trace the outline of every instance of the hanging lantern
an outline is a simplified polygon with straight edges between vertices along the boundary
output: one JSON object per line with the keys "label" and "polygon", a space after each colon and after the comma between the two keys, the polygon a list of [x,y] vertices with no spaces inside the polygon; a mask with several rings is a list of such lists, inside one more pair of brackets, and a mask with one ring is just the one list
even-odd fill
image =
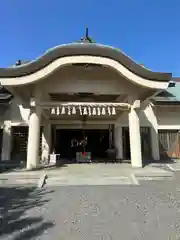
{"label": "hanging lantern", "polygon": [[99,106],[97,109],[97,115],[100,116],[101,115],[101,111]]}
{"label": "hanging lantern", "polygon": [[53,114],[54,116],[55,112],[55,108],[52,108],[51,110],[51,114]]}
{"label": "hanging lantern", "polygon": [[57,107],[56,112],[57,115],[60,115],[60,111],[59,107]]}
{"label": "hanging lantern", "polygon": [[68,115],[71,115],[71,109],[68,105]]}
{"label": "hanging lantern", "polygon": [[111,110],[109,106],[108,109],[108,114],[111,115]]}
{"label": "hanging lantern", "polygon": [[80,115],[82,115],[82,109],[80,105],[79,107]]}
{"label": "hanging lantern", "polygon": [[106,115],[106,111],[104,107],[102,109],[102,115]]}
{"label": "hanging lantern", "polygon": [[87,115],[88,114],[87,109],[88,108],[84,107],[83,115]]}
{"label": "hanging lantern", "polygon": [[91,109],[92,108],[88,107],[88,115],[91,116]]}
{"label": "hanging lantern", "polygon": [[92,115],[96,115],[96,108],[94,107],[92,111]]}
{"label": "hanging lantern", "polygon": [[114,106],[112,109],[112,115],[116,115],[116,110]]}
{"label": "hanging lantern", "polygon": [[76,113],[76,108],[74,106],[72,109],[72,114],[75,115]]}
{"label": "hanging lantern", "polygon": [[67,112],[65,112],[65,107],[63,106],[61,110],[61,114],[63,115]]}

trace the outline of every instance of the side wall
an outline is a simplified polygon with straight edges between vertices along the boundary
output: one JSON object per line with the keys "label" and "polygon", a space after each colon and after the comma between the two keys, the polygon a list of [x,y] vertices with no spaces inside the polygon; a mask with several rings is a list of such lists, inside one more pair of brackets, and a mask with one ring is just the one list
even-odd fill
{"label": "side wall", "polygon": [[157,117],[158,128],[161,129],[180,129],[180,106],[169,106],[171,107],[166,106],[164,107],[156,107],[156,111],[155,113]]}

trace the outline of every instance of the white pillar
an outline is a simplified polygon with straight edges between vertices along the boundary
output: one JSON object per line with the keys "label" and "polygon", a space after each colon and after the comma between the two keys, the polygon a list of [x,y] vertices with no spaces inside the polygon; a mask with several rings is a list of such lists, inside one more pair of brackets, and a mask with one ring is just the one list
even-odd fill
{"label": "white pillar", "polygon": [[146,108],[144,112],[151,126],[151,144],[152,152],[152,156],[154,160],[159,160],[160,158],[159,150],[159,146],[158,129],[158,125],[157,118],[155,110],[151,104],[149,104]]}
{"label": "white pillar", "polygon": [[132,107],[129,113],[129,125],[130,141],[131,159],[132,168],[133,167],[142,167],[142,159],[141,144],[140,127],[139,117],[138,114],[138,110]]}
{"label": "white pillar", "polygon": [[4,121],[3,133],[2,146],[1,160],[11,160],[11,140],[12,142],[11,133],[12,133],[11,128],[11,121]]}
{"label": "white pillar", "polygon": [[40,137],[40,126],[41,114],[41,110],[39,107],[35,107],[31,109],[31,111],[29,121],[29,130],[28,137],[27,156],[27,169],[30,169],[35,168],[38,166],[39,162],[39,155]]}
{"label": "white pillar", "polygon": [[42,154],[41,159],[44,164],[47,164],[49,159],[50,150],[51,146],[51,124],[50,124],[46,122],[44,125],[42,135]]}
{"label": "white pillar", "polygon": [[152,152],[152,156],[154,160],[160,160],[159,145],[158,129],[153,127],[151,127],[151,140]]}
{"label": "white pillar", "polygon": [[115,139],[116,154],[116,159],[123,159],[123,147],[122,132],[122,127],[120,126],[115,126],[115,137],[114,141]]}

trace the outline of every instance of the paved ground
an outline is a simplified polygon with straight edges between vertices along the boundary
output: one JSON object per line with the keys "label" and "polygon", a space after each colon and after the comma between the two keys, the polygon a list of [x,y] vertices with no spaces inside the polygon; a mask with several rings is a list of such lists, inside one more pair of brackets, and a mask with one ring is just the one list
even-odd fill
{"label": "paved ground", "polygon": [[7,172],[0,174],[0,186],[15,185],[27,185],[25,184],[37,185],[38,180],[41,176],[48,175],[47,186],[69,186],[76,185],[74,186],[87,185],[137,185],[139,184],[138,180],[144,179],[149,180],[158,179],[162,179],[165,177],[172,177],[173,175],[172,171],[168,167],[168,170],[158,166],[147,166],[142,169],[135,169],[130,166],[132,165],[124,164],[72,164],[58,168],[51,168],[42,170],[34,171],[26,172],[28,171],[16,171],[7,173]]}
{"label": "paved ground", "polygon": [[177,161],[176,162],[167,164],[167,165],[171,171],[180,171],[180,161],[179,160]]}
{"label": "paved ground", "polygon": [[6,240],[11,239],[15,240],[34,239],[40,239],[44,240],[51,239],[84,240],[89,239],[93,240],[100,239],[107,240],[111,239],[115,240],[124,239],[128,240],[153,239],[180,239],[180,173],[177,172],[174,179],[169,181],[141,181],[141,185],[92,186],[47,187],[41,190],[33,188],[0,188],[0,209],[1,217],[0,240]]}

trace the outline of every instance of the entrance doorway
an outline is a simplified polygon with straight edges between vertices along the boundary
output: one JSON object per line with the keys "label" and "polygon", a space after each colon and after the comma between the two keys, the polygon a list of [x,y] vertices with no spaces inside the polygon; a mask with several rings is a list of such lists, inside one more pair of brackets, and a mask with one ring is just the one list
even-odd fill
{"label": "entrance doorway", "polygon": [[[27,156],[27,152],[28,134],[28,127],[26,126],[16,126],[12,127],[12,142],[11,157],[14,161],[18,161],[18,162],[22,161],[26,161]],[[43,127],[41,127],[40,130],[39,147],[39,156],[41,156],[41,152],[42,148],[41,149],[42,143],[42,137]]]}
{"label": "entrance doorway", "polygon": [[[145,162],[150,161],[152,159],[151,150],[151,145],[150,128],[148,127],[142,127],[140,128],[141,140],[141,145],[142,157],[144,161]],[[123,134],[123,158],[126,160],[130,160],[131,158],[130,145],[129,128],[127,127],[123,127],[122,136]]]}
{"label": "entrance doorway", "polygon": [[124,127],[123,128],[122,132],[123,142],[123,159],[125,160],[129,160],[131,159],[130,144],[129,129],[130,128]]}
{"label": "entrance doorway", "polygon": [[[57,129],[56,132],[56,144],[55,149],[57,154],[60,154],[62,159],[67,159],[73,163],[76,159],[76,152],[83,152],[81,151],[90,152],[91,154],[91,160],[95,162],[98,161],[106,161],[108,155],[107,151],[109,147],[109,130],[95,129],[90,130],[74,129]],[[87,139],[87,143],[84,148],[80,146],[80,142],[85,138]]]}

